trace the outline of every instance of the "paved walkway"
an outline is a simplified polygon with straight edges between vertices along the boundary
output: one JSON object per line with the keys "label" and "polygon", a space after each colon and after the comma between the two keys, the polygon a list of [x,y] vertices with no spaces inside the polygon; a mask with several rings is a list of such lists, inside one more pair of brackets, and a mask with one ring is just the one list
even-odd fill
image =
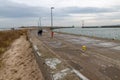
{"label": "paved walkway", "polygon": [[[98,39],[87,37],[64,34],[61,34],[55,33],[54,38],[51,38],[50,34],[51,33],[45,30],[42,36],[38,36],[37,34],[37,30],[35,30],[31,32],[31,37],[34,41],[33,43],[37,45],[41,43],[38,42],[41,41],[45,46],[46,44],[47,48],[51,50],[55,55],[61,59],[66,63],[73,68],[77,70],[89,79],[92,80],[120,80],[120,41],[112,41],[108,40]],[[84,45],[88,48],[87,49],[86,51],[82,51],[81,46]],[[38,39],[40,40],[38,41],[36,41],[35,38]],[[45,52],[44,50],[43,53]]]}

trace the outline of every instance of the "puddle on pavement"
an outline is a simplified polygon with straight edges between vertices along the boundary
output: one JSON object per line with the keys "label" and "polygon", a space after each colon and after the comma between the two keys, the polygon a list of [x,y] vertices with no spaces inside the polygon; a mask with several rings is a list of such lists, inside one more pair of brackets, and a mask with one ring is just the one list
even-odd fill
{"label": "puddle on pavement", "polygon": [[80,42],[80,40],[76,39],[71,39],[69,40],[66,41],[76,44],[79,44]]}
{"label": "puddle on pavement", "polygon": [[54,41],[52,42],[45,42],[47,43],[51,46],[55,48],[59,48],[63,47],[61,42]]}
{"label": "puddle on pavement", "polygon": [[56,51],[59,51],[64,53],[67,54],[78,57],[81,55],[82,51],[80,49],[76,49],[72,48],[74,49],[71,48],[66,47],[62,48],[56,49]]}
{"label": "puddle on pavement", "polygon": [[115,46],[117,47],[114,47],[111,49],[120,50],[120,46]]}
{"label": "puddle on pavement", "polygon": [[60,36],[57,38],[61,38],[65,40],[74,44],[97,44],[95,43],[101,42],[101,40],[93,39],[86,37],[79,36],[67,35],[59,35]]}
{"label": "puddle on pavement", "polygon": [[101,43],[95,44],[96,46],[105,47],[112,47],[118,45],[116,43],[110,42],[103,42],[105,43]]}
{"label": "puddle on pavement", "polygon": [[67,38],[73,38],[69,35],[66,35],[60,34],[58,35],[57,36],[57,37],[61,37],[66,39]]}
{"label": "puddle on pavement", "polygon": [[115,67],[111,67],[113,66],[105,68],[104,68],[99,71],[113,80],[120,80],[120,69],[119,69]]}
{"label": "puddle on pavement", "polygon": [[92,42],[98,42],[102,40],[99,40],[86,37],[78,37],[79,40],[87,41]]}
{"label": "puddle on pavement", "polygon": [[85,37],[78,37],[69,39],[65,40],[73,43],[76,44],[89,44],[101,42],[99,41],[101,40],[97,40]]}

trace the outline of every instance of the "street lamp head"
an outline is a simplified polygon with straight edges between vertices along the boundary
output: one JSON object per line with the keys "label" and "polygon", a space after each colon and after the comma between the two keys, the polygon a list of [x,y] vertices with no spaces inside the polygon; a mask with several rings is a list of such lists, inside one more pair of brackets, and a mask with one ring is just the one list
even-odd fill
{"label": "street lamp head", "polygon": [[51,7],[51,9],[54,9],[54,7]]}

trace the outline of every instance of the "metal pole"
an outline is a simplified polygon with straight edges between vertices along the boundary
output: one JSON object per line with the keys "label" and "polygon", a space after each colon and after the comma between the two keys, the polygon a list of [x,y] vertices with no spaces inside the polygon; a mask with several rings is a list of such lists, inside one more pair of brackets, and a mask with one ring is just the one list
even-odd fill
{"label": "metal pole", "polygon": [[39,27],[39,20],[38,22],[38,29]]}
{"label": "metal pole", "polygon": [[53,16],[52,9],[54,9],[54,7],[51,7],[51,27],[53,27]]}
{"label": "metal pole", "polygon": [[41,28],[41,17],[39,18],[40,26]]}
{"label": "metal pole", "polygon": [[[54,7],[51,7],[51,30],[53,26],[53,18],[52,9],[54,9]],[[51,31],[51,37],[53,38],[54,33],[55,32]]]}

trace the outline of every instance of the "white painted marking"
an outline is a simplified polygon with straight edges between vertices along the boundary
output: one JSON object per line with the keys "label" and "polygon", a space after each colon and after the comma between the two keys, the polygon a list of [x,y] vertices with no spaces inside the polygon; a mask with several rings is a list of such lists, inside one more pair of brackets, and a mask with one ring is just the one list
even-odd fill
{"label": "white painted marking", "polygon": [[78,71],[74,69],[73,70],[73,71],[80,79],[85,80],[90,80],[87,78]]}
{"label": "white painted marking", "polygon": [[61,61],[59,59],[55,58],[51,58],[49,59],[45,59],[45,63],[52,69],[56,69],[56,65],[61,63]]}
{"label": "white painted marking", "polygon": [[59,72],[53,75],[53,80],[60,80],[66,76],[67,74],[71,72],[72,71],[68,68],[67,68],[63,70],[62,70]]}
{"label": "white painted marking", "polygon": [[37,54],[40,56],[41,56],[41,52],[40,54],[37,50]]}
{"label": "white painted marking", "polygon": [[35,50],[36,52],[38,49],[36,45],[35,44],[33,47]]}

